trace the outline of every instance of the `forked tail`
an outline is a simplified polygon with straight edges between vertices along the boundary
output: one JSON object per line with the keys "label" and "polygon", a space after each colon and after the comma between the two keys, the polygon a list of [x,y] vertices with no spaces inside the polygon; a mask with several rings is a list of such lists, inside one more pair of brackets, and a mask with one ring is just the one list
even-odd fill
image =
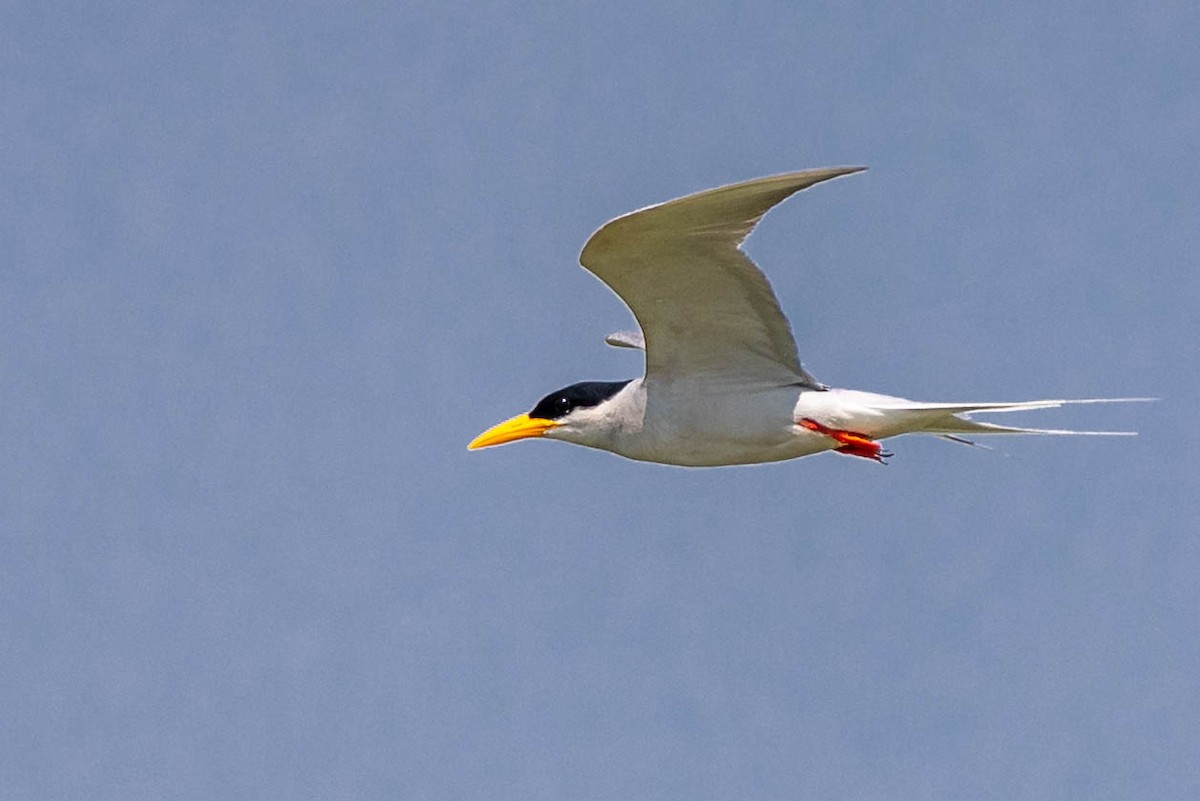
{"label": "forked tail", "polygon": [[1007,426],[973,420],[971,414],[1014,412],[1056,408],[1067,405],[1138,402],[1157,400],[1152,398],[1057,399],[1016,402],[952,403],[928,403],[855,390],[831,389],[824,391],[802,393],[794,411],[797,426],[828,437],[837,443],[828,445],[839,452],[883,462],[889,455],[882,450],[879,441],[904,434],[926,433],[960,443],[982,447],[964,435],[1021,434],[1092,436],[1133,436],[1135,431],[1088,431]]}
{"label": "forked tail", "polygon": [[922,424],[918,430],[926,433],[948,435],[971,433],[976,434],[1028,434],[1096,436],[1134,436],[1137,432],[1127,431],[1090,431],[1013,427],[977,421],[968,417],[972,413],[996,413],[1056,408],[1067,405],[1137,402],[1145,402],[1157,400],[1153,398],[1101,398],[1097,399],[1072,399],[1042,400],[1011,403],[931,404],[916,403],[905,409],[922,418]]}

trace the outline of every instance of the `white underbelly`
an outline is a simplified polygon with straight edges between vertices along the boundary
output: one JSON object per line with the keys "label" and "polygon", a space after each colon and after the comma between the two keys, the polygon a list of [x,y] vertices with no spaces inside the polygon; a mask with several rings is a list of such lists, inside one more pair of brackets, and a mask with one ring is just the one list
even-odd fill
{"label": "white underbelly", "polygon": [[747,464],[785,460],[828,450],[838,443],[796,425],[795,411],[798,389],[780,388],[751,394],[703,395],[690,394],[673,396],[663,393],[648,396],[642,429],[622,438],[612,450],[629,458],[685,466],[713,466]]}

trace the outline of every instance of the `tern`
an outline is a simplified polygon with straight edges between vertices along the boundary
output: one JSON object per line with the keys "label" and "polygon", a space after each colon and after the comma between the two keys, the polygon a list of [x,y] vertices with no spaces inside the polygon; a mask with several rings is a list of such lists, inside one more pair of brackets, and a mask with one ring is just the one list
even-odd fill
{"label": "tern", "polygon": [[1008,412],[1146,399],[1116,398],[970,403],[930,403],[858,390],[834,388],[821,383],[802,366],[791,328],[767,279],[740,246],[768,210],[798,192],[823,181],[860,172],[865,167],[837,167],[780,174],[708,190],[625,214],[605,224],[588,240],[580,256],[580,264],[612,289],[628,306],[641,329],[606,336],[609,345],[644,350],[645,376],[625,381],[590,381],[571,385],[546,395],[529,411],[488,429],[469,444],[471,450],[532,438],[554,439],[608,451],[634,460],[692,467],[754,464],[792,459],[830,450],[883,463],[891,456],[880,441],[909,433],[929,434],[975,446],[968,436],[991,434],[1130,435],[1135,432],[1077,431],[1009,427],[970,419],[973,412]]}

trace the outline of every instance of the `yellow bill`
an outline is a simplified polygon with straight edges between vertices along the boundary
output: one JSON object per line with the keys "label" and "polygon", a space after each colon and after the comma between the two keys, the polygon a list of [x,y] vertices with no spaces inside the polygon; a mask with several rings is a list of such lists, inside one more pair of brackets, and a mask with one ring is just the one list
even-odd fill
{"label": "yellow bill", "polygon": [[469,450],[504,444],[522,439],[544,436],[551,428],[556,427],[561,424],[553,420],[537,418],[532,418],[527,414],[521,414],[497,425],[487,430],[474,439],[468,446]]}

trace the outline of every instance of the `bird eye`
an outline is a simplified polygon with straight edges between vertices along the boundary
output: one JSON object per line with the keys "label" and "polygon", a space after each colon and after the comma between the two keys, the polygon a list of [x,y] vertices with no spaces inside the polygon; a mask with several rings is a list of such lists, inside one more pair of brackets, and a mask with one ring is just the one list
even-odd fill
{"label": "bird eye", "polygon": [[560,396],[555,401],[555,409],[561,414],[565,414],[571,411],[572,407],[570,400],[564,396]]}

